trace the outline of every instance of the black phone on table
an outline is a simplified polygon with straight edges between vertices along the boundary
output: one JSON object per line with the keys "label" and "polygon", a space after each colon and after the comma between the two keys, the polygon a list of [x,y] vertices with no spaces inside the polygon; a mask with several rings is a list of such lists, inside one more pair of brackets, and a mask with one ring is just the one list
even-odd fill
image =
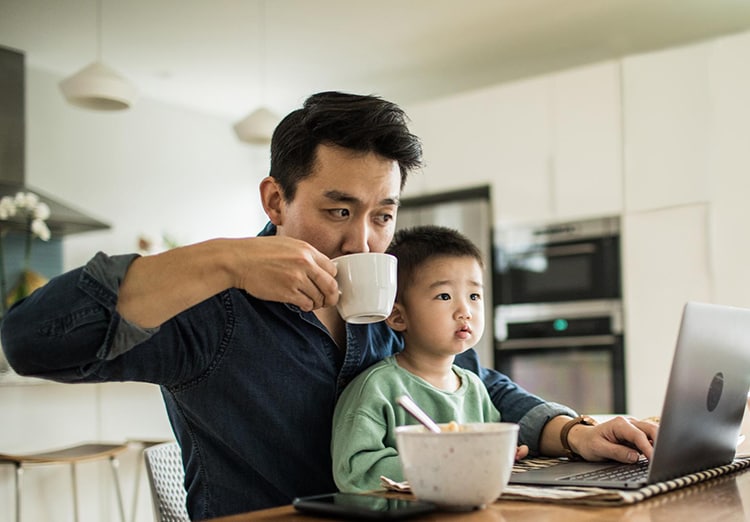
{"label": "black phone on table", "polygon": [[388,498],[384,496],[373,494],[343,493],[333,493],[320,495],[295,498],[292,503],[295,509],[301,512],[344,518],[353,518],[375,520],[397,520],[431,512],[437,508],[434,504],[414,499],[408,499]]}

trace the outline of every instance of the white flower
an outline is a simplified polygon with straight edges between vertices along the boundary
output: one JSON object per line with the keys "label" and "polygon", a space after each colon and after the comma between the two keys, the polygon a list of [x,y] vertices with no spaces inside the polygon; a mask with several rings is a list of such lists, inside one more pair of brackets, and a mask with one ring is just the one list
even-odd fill
{"label": "white flower", "polygon": [[31,229],[32,233],[44,241],[49,241],[51,234],[49,228],[43,220],[39,218],[34,218],[31,223]]}
{"label": "white flower", "polygon": [[33,210],[32,214],[34,218],[39,220],[46,221],[50,216],[50,209],[48,205],[43,202],[39,202]]}
{"label": "white flower", "polygon": [[36,194],[29,192],[18,192],[15,198],[17,207],[31,211],[35,209],[39,203],[39,198]]}
{"label": "white flower", "polygon": [[34,236],[46,241],[50,239],[51,233],[45,221],[50,217],[50,209],[48,205],[40,200],[36,194],[29,192],[18,192],[14,197],[8,196],[3,196],[0,200],[0,220],[5,221],[23,211],[23,216],[31,219],[29,232]]}
{"label": "white flower", "polygon": [[17,208],[15,202],[13,198],[9,196],[5,196],[0,199],[0,220],[6,220],[10,217],[12,217],[16,214]]}
{"label": "white flower", "polygon": [[20,210],[25,211],[25,215],[34,219],[45,221],[50,217],[50,209],[48,205],[40,200],[36,194],[29,192],[18,192],[14,197],[8,196],[3,196],[0,200],[0,220],[4,221],[17,215]]}

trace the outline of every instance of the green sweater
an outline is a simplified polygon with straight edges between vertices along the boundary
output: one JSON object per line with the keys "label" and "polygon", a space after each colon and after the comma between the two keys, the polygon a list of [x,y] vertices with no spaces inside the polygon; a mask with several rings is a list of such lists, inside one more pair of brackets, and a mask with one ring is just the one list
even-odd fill
{"label": "green sweater", "polygon": [[475,374],[454,365],[453,369],[462,381],[458,391],[448,392],[439,389],[397,365],[395,357],[391,356],[375,364],[358,376],[346,387],[337,403],[333,419],[332,454],[334,478],[339,490],[353,492],[380,489],[379,477],[383,475],[398,481],[404,480],[396,446],[395,431],[396,426],[419,424],[395,401],[400,395],[408,395],[438,423],[496,422],[500,420],[500,414],[492,403],[485,386]]}

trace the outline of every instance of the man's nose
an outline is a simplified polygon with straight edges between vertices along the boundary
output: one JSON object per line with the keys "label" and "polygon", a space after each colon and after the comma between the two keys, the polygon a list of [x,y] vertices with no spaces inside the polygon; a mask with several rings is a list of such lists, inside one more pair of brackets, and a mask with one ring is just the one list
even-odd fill
{"label": "man's nose", "polygon": [[343,250],[348,253],[370,252],[369,244],[370,226],[366,220],[360,220],[362,221],[353,222],[346,232],[345,242],[343,246]]}

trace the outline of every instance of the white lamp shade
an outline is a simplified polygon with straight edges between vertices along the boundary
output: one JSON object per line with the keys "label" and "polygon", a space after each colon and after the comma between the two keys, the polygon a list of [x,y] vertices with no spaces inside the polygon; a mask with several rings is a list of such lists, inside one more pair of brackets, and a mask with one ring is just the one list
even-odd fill
{"label": "white lamp shade", "polygon": [[243,142],[254,144],[269,144],[274,130],[280,119],[277,115],[265,107],[262,107],[252,112],[246,117],[234,125],[234,129],[237,136]]}
{"label": "white lamp shade", "polygon": [[84,108],[109,111],[127,109],[132,105],[137,97],[137,91],[126,79],[104,64],[98,61],[92,63],[66,79],[60,82],[60,88],[66,98],[70,103]]}

